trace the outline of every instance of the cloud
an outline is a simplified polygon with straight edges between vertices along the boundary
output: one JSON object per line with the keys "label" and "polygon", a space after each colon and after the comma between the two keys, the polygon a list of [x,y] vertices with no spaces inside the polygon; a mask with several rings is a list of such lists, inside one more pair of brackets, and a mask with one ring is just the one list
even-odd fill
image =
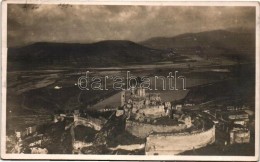
{"label": "cloud", "polygon": [[136,41],[142,41],[153,37],[164,36],[168,37],[188,32],[198,32],[217,29],[221,29],[238,27],[251,28],[255,27],[255,7],[200,7],[178,6],[125,6],[81,5],[70,5],[66,6],[48,4],[40,5],[32,5],[8,4],[8,46],[19,46],[35,42],[49,41],[60,42],[76,42],[85,43],[94,42],[102,40],[111,40],[122,39]]}

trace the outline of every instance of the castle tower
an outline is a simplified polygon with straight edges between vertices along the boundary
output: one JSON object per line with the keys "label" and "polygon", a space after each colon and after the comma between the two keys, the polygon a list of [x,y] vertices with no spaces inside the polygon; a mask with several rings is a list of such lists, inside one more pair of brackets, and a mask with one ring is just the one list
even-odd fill
{"label": "castle tower", "polygon": [[122,91],[121,94],[121,106],[124,106],[126,100],[125,99],[125,91]]}
{"label": "castle tower", "polygon": [[145,89],[141,87],[137,89],[137,95],[141,97],[145,97]]}
{"label": "castle tower", "polygon": [[145,89],[146,88],[142,88],[142,93],[144,98],[146,96]]}
{"label": "castle tower", "polygon": [[135,88],[133,87],[131,87],[131,95],[135,95]]}

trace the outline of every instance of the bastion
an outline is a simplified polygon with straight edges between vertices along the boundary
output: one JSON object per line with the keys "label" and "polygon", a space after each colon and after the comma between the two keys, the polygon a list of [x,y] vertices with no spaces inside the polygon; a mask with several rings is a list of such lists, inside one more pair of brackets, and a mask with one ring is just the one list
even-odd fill
{"label": "bastion", "polygon": [[137,121],[127,120],[126,123],[126,128],[125,126],[126,131],[127,131],[133,135],[140,138],[145,138],[151,134],[151,133],[155,132],[159,133],[172,132],[179,132],[186,129],[187,128],[185,124],[173,125],[158,125],[146,123],[142,123]]}
{"label": "bastion", "polygon": [[209,144],[211,144],[215,142],[215,126],[213,125],[212,127],[207,130],[199,131],[201,132],[191,133],[153,133],[149,135],[146,139],[146,144],[145,151],[146,155],[172,155],[172,154],[176,155],[188,150],[198,149],[199,148],[204,147]]}

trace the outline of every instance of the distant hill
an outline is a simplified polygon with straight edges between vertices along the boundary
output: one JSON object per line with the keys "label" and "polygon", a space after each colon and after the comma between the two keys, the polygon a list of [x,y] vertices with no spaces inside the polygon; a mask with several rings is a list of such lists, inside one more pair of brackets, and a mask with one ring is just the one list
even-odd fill
{"label": "distant hill", "polygon": [[190,55],[197,53],[202,53],[211,56],[224,56],[231,57],[235,56],[244,57],[250,59],[254,58],[255,50],[255,34],[253,30],[248,30],[236,28],[237,29],[222,30],[218,30],[196,33],[189,33],[183,34],[173,37],[156,37],[139,43],[147,47],[159,49],[168,49],[170,48],[180,53]]}
{"label": "distant hill", "polygon": [[152,38],[144,42],[136,43],[124,40],[108,40],[90,44],[68,43],[55,43],[41,42],[18,48],[8,48],[8,70],[17,69],[24,69],[43,68],[48,66],[59,67],[97,67],[120,66],[132,64],[143,64],[169,60],[176,62],[176,57],[179,57],[181,61],[187,59],[193,55],[196,55],[206,59],[211,57],[213,58],[237,60],[244,60],[254,61],[255,47],[255,33],[251,30],[243,30],[239,32],[242,29],[231,29],[227,30],[219,30],[196,33],[188,33],[169,38],[161,37]]}
{"label": "distant hill", "polygon": [[89,44],[63,43],[49,43],[45,42],[37,43],[23,47],[19,48],[12,48],[8,49],[8,64],[9,69],[15,68],[30,68],[47,66],[49,65],[62,66],[95,67],[118,66],[127,64],[144,63],[149,63],[159,61],[162,59],[163,50],[157,50],[146,47],[143,46],[130,41],[122,41],[120,40],[116,41],[110,40],[112,41],[105,41]]}

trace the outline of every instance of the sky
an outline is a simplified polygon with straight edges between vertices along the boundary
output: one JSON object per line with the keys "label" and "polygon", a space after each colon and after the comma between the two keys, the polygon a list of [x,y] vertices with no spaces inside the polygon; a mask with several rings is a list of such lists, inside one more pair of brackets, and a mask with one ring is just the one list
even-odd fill
{"label": "sky", "polygon": [[219,29],[240,28],[244,28],[255,29],[255,7],[214,7],[168,6],[130,6],[88,5],[58,5],[50,4],[34,5],[12,4],[8,4],[7,19],[7,31],[8,47],[22,46],[36,42],[62,42],[85,43],[90,43],[105,40],[128,40],[138,42],[146,40],[153,37],[170,37],[185,33],[193,33]]}

